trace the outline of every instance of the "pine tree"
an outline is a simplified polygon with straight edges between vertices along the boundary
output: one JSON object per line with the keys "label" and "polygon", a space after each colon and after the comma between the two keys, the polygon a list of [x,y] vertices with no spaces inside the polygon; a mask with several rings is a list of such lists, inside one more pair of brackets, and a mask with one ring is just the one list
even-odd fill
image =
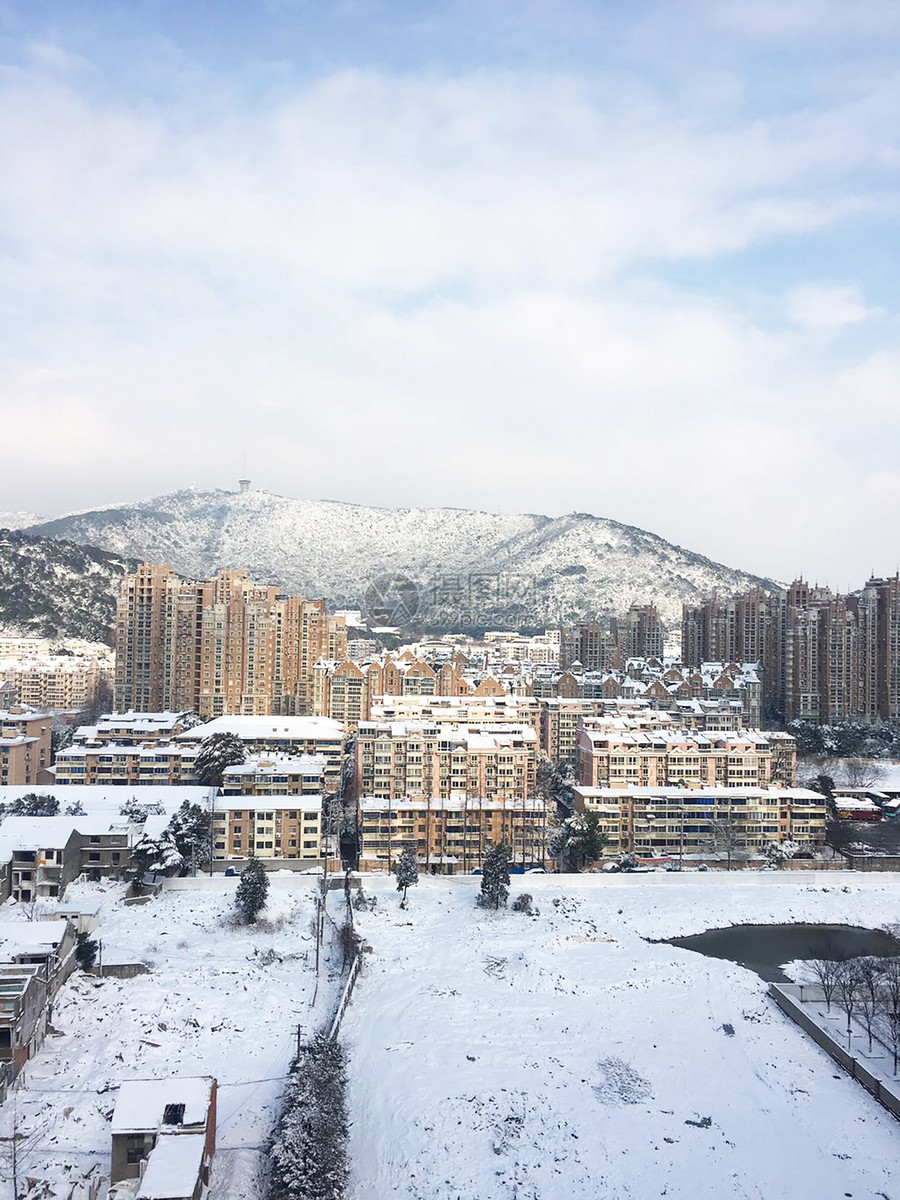
{"label": "pine tree", "polygon": [[253,922],[265,906],[269,888],[269,880],[263,865],[256,856],[252,856],[242,872],[235,895],[235,905],[245,923]]}
{"label": "pine tree", "polygon": [[90,939],[87,933],[80,931],[77,935],[75,954],[79,967],[83,970],[87,970],[93,966],[96,960],[98,949],[98,945],[97,941]]}
{"label": "pine tree", "polygon": [[156,874],[173,875],[184,869],[184,858],[178,850],[168,830],[164,830],[159,839],[155,839],[144,833],[132,847],[132,864],[135,869],[135,881],[139,886],[148,872]]}
{"label": "pine tree", "polygon": [[394,868],[394,872],[397,878],[397,889],[403,891],[402,905],[406,906],[408,886],[417,885],[419,876],[416,846],[407,846],[402,851]]}
{"label": "pine tree", "polygon": [[326,1033],[320,1031],[300,1054],[294,1064],[286,1085],[283,1110],[279,1132],[271,1152],[273,1200],[344,1200],[349,1174],[346,1146],[348,1131],[348,1120],[345,1101],[346,1077],[345,1053],[339,1043],[331,1041]]}
{"label": "pine tree", "polygon": [[484,857],[482,871],[481,888],[478,900],[479,907],[492,907],[496,909],[507,902],[510,877],[511,850],[502,842],[489,847]]}
{"label": "pine tree", "polygon": [[245,761],[245,751],[243,743],[237,735],[227,732],[213,733],[202,741],[195,765],[195,775],[198,782],[205,786],[221,787],[223,782],[223,773],[228,766],[239,765]]}
{"label": "pine tree", "polygon": [[171,818],[167,830],[185,861],[201,868],[209,866],[210,851],[211,815],[198,804],[185,801]]}

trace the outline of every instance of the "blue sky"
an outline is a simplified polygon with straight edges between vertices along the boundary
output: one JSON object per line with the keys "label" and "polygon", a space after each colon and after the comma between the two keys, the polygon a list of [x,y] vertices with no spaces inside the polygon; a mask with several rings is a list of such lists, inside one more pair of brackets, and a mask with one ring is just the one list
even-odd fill
{"label": "blue sky", "polygon": [[549,512],[590,511],[638,525],[733,565],[785,579],[799,572],[842,586],[897,567],[893,530],[900,509],[898,295],[900,4],[868,0],[674,0],[668,3],[313,1],[0,3],[0,391],[7,445],[0,509],[54,513],[193,486],[228,486],[246,469],[258,485],[284,494],[388,505],[446,505]]}

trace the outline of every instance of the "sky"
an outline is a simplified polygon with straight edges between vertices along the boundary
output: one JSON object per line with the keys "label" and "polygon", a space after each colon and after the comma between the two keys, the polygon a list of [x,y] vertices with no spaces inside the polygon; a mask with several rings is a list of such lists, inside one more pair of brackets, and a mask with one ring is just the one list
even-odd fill
{"label": "sky", "polygon": [[894,0],[352,0],[0,0],[0,508],[51,515],[194,488],[234,488],[240,476],[281,495],[389,506],[444,506],[547,513],[590,512],[641,527],[732,566],[786,581],[798,574],[845,589],[900,562],[900,237],[900,5]]}

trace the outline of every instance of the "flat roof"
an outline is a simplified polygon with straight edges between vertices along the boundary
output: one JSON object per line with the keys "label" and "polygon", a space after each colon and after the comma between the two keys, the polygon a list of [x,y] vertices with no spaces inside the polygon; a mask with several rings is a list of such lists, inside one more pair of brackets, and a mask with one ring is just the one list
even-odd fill
{"label": "flat roof", "polygon": [[170,1077],[161,1079],[123,1081],[120,1085],[112,1121],[112,1134],[157,1130],[162,1125],[165,1108],[170,1104],[184,1104],[185,1110],[181,1126],[205,1126],[214,1079],[210,1077]]}
{"label": "flat roof", "polygon": [[205,1148],[205,1133],[174,1133],[162,1132],[147,1159],[147,1166],[136,1195],[136,1200],[190,1200],[194,1193],[203,1163]]}

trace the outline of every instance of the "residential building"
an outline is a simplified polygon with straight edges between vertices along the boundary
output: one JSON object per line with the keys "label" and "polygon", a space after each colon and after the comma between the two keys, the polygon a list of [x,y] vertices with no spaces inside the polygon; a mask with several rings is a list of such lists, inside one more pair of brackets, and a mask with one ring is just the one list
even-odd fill
{"label": "residential building", "polygon": [[[611,787],[641,786],[694,788],[712,786],[733,787],[766,786],[773,780],[773,749],[765,733],[747,730],[719,733],[672,729],[643,729],[626,719],[607,719],[585,718],[579,730],[577,775],[580,783],[590,786]],[[784,770],[785,743],[780,743],[780,770]]]}
{"label": "residential building", "polygon": [[51,1001],[76,966],[76,936],[74,926],[66,919],[59,920],[15,921],[0,921],[0,964],[16,967],[35,966],[46,989],[47,999]]}
{"label": "residential building", "polygon": [[131,838],[127,821],[120,817],[62,815],[51,817],[8,816],[0,827],[0,860],[10,863],[10,895],[18,902],[27,904],[37,900],[61,898],[68,884],[82,873],[91,878],[124,877],[130,863]]}
{"label": "residential building", "polygon": [[131,711],[100,716],[95,725],[78,727],[73,738],[74,743],[115,743],[122,745],[146,746],[168,741],[175,736],[191,728],[196,721],[190,710],[178,712],[137,712]]}
{"label": "residential building", "polygon": [[321,797],[325,789],[325,774],[328,764],[324,755],[304,755],[294,758],[283,758],[270,755],[252,755],[244,763],[226,768],[223,774],[222,792],[226,797],[241,796],[288,796]]}
{"label": "residential building", "polygon": [[601,787],[581,785],[575,788],[576,810],[596,813],[607,842],[604,854],[610,856],[629,851],[644,857],[690,856],[702,858],[715,857],[714,846],[722,843],[722,830],[727,830],[734,848],[759,854],[768,842],[790,840],[809,850],[825,843],[826,799],[819,793],[801,788],[745,787],[704,787],[692,789],[677,787]]}
{"label": "residential building", "polygon": [[477,796],[395,799],[365,795],[360,801],[360,865],[363,870],[390,870],[404,847],[415,845],[421,869],[431,873],[452,874],[480,869],[489,846],[502,842],[511,848],[513,863],[527,867],[545,867],[548,817],[543,801],[531,793],[527,798],[523,795],[520,799],[488,799]]}
{"label": "residential building", "polygon": [[20,706],[15,706],[7,711],[0,711],[0,784],[15,784],[38,785],[53,778],[47,773],[51,760],[51,746],[52,712],[36,711]]}
{"label": "residential building", "polygon": [[106,672],[97,659],[80,658],[69,655],[53,655],[41,659],[25,658],[21,659],[9,658],[0,659],[0,676],[12,689],[14,698],[12,702],[36,708],[60,711],[77,711],[85,709],[93,703],[102,682],[106,683]]}
{"label": "residential building", "polygon": [[469,795],[487,800],[500,799],[520,800],[534,796],[538,741],[534,728],[526,725],[495,726],[455,725],[443,721],[361,722],[357,735],[355,777],[358,796],[381,798],[429,798],[464,799]]}
{"label": "residential building", "polygon": [[[147,1186],[135,1192],[136,1197],[149,1196],[156,1200],[199,1200],[209,1182],[209,1167],[215,1152],[217,1084],[213,1077],[125,1080],[120,1083],[113,1112],[110,1181],[113,1185],[124,1179],[140,1179]],[[169,1182],[162,1190],[150,1187],[146,1182],[157,1172]],[[185,1190],[185,1172],[191,1189]]]}
{"label": "residential building", "polygon": [[313,666],[319,658],[346,659],[346,627],[344,619],[327,615],[324,602],[283,595],[274,587],[254,582],[240,571],[221,570],[213,579],[199,582],[180,579],[171,567],[145,563],[122,581],[117,610],[115,708],[148,711],[193,709],[204,718],[234,714],[257,715],[311,713],[313,698]]}
{"label": "residential building", "polygon": [[322,795],[264,795],[219,796],[214,807],[214,860],[219,861],[237,860],[243,862],[253,854],[271,867],[294,860],[304,860],[311,866],[323,857]]}
{"label": "residential building", "polygon": [[179,734],[174,739],[176,745],[192,745],[198,748],[204,739],[216,733],[229,732],[237,736],[242,742],[248,755],[279,756],[294,758],[301,756],[323,756],[326,763],[323,779],[327,790],[335,790],[341,783],[344,736],[344,727],[338,721],[318,716],[224,716]]}
{"label": "residential building", "polygon": [[195,767],[200,742],[159,741],[148,744],[138,745],[127,743],[82,741],[58,751],[54,767],[55,784],[62,786],[75,785],[113,785],[138,787],[147,785],[170,786],[188,785],[196,783]]}
{"label": "residential building", "polygon": [[41,966],[37,964],[16,964],[0,962],[0,1065],[10,1065],[14,1078],[30,1057],[35,1054],[43,1042],[47,1027],[48,1015],[48,988]]}

